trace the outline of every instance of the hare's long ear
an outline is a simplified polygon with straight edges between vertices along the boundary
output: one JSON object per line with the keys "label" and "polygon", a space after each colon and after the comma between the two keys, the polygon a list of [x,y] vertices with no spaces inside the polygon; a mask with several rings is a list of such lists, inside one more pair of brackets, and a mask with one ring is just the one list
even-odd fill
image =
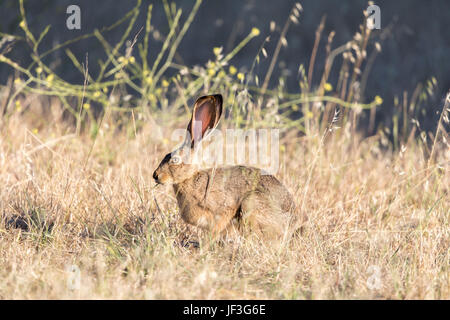
{"label": "hare's long ear", "polygon": [[192,116],[187,128],[191,140],[190,142],[192,147],[203,139],[208,129],[214,129],[217,125],[220,119],[222,112],[223,97],[219,94],[214,95],[204,96],[197,99],[194,105]]}

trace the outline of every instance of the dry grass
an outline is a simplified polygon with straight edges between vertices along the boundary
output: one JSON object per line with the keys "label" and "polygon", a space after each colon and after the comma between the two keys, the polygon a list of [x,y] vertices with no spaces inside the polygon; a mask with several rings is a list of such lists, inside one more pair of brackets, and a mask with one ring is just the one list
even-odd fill
{"label": "dry grass", "polygon": [[[294,131],[284,137],[285,150],[283,167],[279,177],[295,195],[297,204],[308,217],[303,234],[278,250],[255,240],[247,240],[238,245],[219,245],[195,247],[189,242],[198,239],[197,231],[181,222],[172,191],[155,188],[151,175],[160,158],[172,145],[155,133],[155,124],[150,120],[138,131],[116,128],[113,117],[105,117],[95,144],[88,134],[74,135],[74,128],[59,118],[58,105],[46,113],[36,107],[25,114],[15,113],[0,129],[0,298],[51,299],[71,298],[142,299],[223,299],[233,298],[330,299],[446,299],[450,299],[449,252],[449,150],[436,150],[436,162],[428,167],[421,147],[414,142],[398,153],[384,148],[380,137],[373,137],[354,144],[346,128],[340,129],[342,134],[331,135],[322,148],[319,136],[298,137]],[[68,285],[73,275],[67,268],[75,264],[80,270],[80,287],[73,289]],[[379,289],[368,286],[367,280],[375,275],[379,267]],[[166,134],[177,125],[171,124],[163,129]],[[208,235],[200,234],[201,239],[206,240]]]}

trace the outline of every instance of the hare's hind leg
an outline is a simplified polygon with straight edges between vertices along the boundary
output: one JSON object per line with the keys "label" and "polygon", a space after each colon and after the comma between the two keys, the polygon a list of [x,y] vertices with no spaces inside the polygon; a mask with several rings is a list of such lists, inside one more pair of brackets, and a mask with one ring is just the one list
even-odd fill
{"label": "hare's hind leg", "polygon": [[286,224],[285,214],[282,209],[280,204],[267,193],[256,191],[251,191],[244,199],[241,204],[240,212],[241,226],[245,231],[255,232],[259,235],[265,238],[277,238],[283,235]]}

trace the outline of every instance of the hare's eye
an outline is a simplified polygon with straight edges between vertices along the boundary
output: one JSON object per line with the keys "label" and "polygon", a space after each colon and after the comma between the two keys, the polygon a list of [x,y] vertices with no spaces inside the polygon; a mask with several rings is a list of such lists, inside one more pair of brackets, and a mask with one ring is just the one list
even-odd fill
{"label": "hare's eye", "polygon": [[181,157],[177,156],[173,156],[170,161],[172,164],[180,164],[181,162]]}

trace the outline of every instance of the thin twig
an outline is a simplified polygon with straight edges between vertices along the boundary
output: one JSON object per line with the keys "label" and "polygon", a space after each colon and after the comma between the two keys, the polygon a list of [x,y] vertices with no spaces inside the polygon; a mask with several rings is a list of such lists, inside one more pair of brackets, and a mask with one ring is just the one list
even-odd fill
{"label": "thin twig", "polygon": [[318,28],[316,31],[314,45],[310,60],[308,72],[308,89],[310,89],[312,84],[312,78],[314,67],[316,57],[318,48],[318,46],[320,42],[321,35],[324,28],[325,23],[326,19],[326,15],[325,14],[322,18]]}

